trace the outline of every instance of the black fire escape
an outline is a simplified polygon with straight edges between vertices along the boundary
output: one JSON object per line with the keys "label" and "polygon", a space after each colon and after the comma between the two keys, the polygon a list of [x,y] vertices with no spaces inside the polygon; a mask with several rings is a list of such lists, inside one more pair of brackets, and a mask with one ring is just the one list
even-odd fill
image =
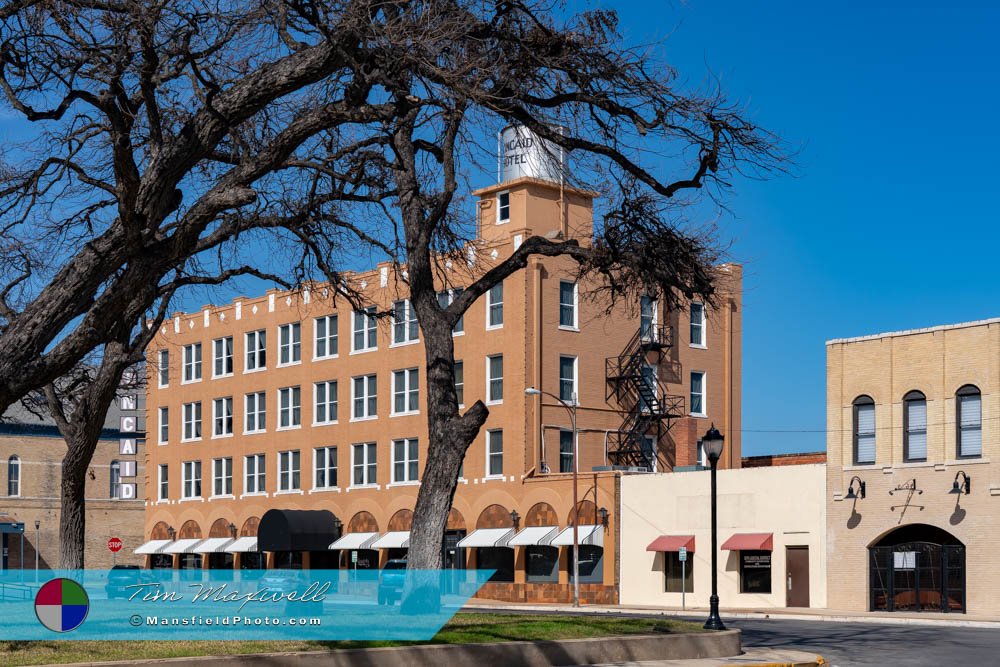
{"label": "black fire escape", "polygon": [[606,400],[614,399],[625,418],[618,431],[608,435],[608,461],[615,467],[654,469],[658,442],[670,428],[671,420],[684,416],[684,398],[667,394],[665,384],[658,377],[657,369],[672,344],[670,327],[645,325],[639,329],[619,356],[605,359],[607,381]]}

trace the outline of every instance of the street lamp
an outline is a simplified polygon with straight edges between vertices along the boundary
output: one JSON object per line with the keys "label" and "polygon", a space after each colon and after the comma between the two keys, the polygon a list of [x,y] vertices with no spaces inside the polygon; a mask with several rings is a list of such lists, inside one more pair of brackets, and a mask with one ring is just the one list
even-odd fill
{"label": "street lamp", "polygon": [[40,545],[39,538],[40,520],[36,519],[34,523],[36,532],[35,541],[35,576],[37,582],[37,575],[39,567],[39,547]]}
{"label": "street lamp", "polygon": [[717,543],[717,464],[723,450],[724,442],[724,437],[715,427],[713,423],[702,439],[703,449],[709,459],[711,472],[711,578],[712,590],[710,600],[710,612],[709,617],[704,626],[705,629],[714,630],[725,630],[725,627],[719,615],[719,601],[717,587],[718,556]]}
{"label": "street lamp", "polygon": [[579,450],[577,422],[577,397],[575,391],[571,397],[572,403],[568,403],[555,394],[532,387],[525,388],[525,395],[536,396],[546,395],[558,401],[570,414],[574,447],[573,466],[573,558],[573,607],[579,607],[579,538],[578,527],[579,523],[578,506],[578,472]]}

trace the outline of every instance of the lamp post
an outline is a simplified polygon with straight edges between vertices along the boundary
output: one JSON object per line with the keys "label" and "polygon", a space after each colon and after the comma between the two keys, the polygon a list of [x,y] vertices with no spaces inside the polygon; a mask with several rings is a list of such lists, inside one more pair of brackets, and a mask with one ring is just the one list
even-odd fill
{"label": "lamp post", "polygon": [[566,402],[555,394],[532,387],[528,387],[524,390],[526,395],[537,396],[545,395],[555,399],[570,413],[572,433],[574,446],[573,467],[572,471],[573,481],[573,607],[579,607],[579,538],[578,527],[579,523],[578,506],[578,466],[579,456],[577,418],[577,397],[575,392],[571,396],[572,405]]}
{"label": "lamp post", "polygon": [[35,539],[35,578],[37,583],[38,578],[39,560],[39,547],[40,545],[39,540],[40,520],[36,519],[34,523],[36,532]]}
{"label": "lamp post", "polygon": [[703,448],[710,461],[711,489],[711,580],[712,589],[710,600],[710,610],[709,617],[704,625],[704,629],[715,630],[725,630],[725,627],[719,615],[719,601],[717,587],[718,548],[717,543],[717,467],[724,445],[724,436],[712,425],[702,438]]}

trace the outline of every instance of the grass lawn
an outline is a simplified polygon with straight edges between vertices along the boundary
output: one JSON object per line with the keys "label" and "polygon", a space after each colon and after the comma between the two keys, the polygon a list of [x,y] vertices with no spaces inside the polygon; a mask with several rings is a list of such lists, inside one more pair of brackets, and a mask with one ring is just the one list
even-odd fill
{"label": "grass lawn", "polygon": [[[135,660],[180,657],[299,651],[315,651],[340,648],[362,648],[403,645],[409,642],[240,641],[192,641],[188,642],[122,641],[0,641],[0,665],[11,666],[118,660]],[[456,615],[429,643],[447,644],[583,638],[662,632],[677,633],[702,631],[700,624],[668,619],[641,619],[595,616],[522,615],[467,612]]]}

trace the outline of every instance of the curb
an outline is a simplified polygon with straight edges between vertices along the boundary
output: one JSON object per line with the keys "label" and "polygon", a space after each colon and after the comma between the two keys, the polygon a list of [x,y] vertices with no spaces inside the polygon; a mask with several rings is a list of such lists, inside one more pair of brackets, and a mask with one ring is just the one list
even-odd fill
{"label": "curb", "polygon": [[722,667],[821,667],[829,664],[825,660],[822,656],[816,655],[814,659],[805,661],[801,660],[778,662],[729,663],[723,663]]}

